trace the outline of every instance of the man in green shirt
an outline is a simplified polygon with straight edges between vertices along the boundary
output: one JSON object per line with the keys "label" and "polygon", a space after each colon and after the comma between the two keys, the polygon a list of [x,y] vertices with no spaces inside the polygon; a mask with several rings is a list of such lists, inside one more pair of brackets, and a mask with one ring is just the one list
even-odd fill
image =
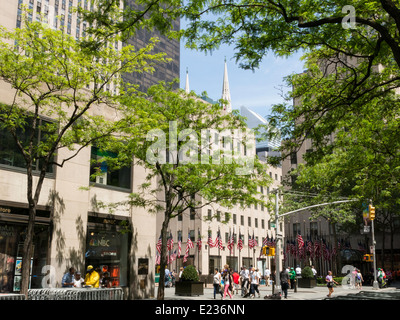
{"label": "man in green shirt", "polygon": [[291,289],[294,289],[295,281],[296,277],[296,273],[293,267],[292,266],[289,272],[289,275],[290,279]]}

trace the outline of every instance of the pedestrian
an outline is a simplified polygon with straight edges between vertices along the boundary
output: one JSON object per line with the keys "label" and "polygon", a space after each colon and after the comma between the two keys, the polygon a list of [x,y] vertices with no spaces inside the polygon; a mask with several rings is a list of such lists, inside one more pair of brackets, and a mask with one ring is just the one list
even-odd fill
{"label": "pedestrian", "polygon": [[232,275],[233,281],[233,282],[234,291],[236,291],[236,294],[238,294],[239,288],[239,280],[240,276],[238,272],[235,270]]}
{"label": "pedestrian", "polygon": [[93,267],[94,266],[90,265],[87,268],[87,273],[85,277],[85,285],[90,287],[99,288],[100,275],[99,274]]}
{"label": "pedestrian", "polygon": [[221,299],[223,295],[221,289],[221,274],[219,272],[218,268],[215,268],[215,270],[213,278],[214,295],[214,299],[216,299],[216,294],[219,293],[221,294]]}
{"label": "pedestrian", "polygon": [[289,276],[291,289],[294,289],[296,277],[296,273],[293,267],[291,267],[289,272]]}
{"label": "pedestrian", "polygon": [[280,281],[282,292],[284,296],[285,299],[287,299],[288,290],[290,282],[289,273],[287,268],[284,268],[280,273]]}
{"label": "pedestrian", "polygon": [[81,273],[80,272],[76,272],[75,275],[74,280],[74,284],[73,286],[77,288],[81,288],[83,286],[84,280],[81,276]]}
{"label": "pedestrian", "polygon": [[297,277],[301,276],[301,268],[298,264],[296,268],[297,269],[295,269]]}
{"label": "pedestrian", "polygon": [[267,267],[266,266],[264,273],[264,277],[266,282],[266,286],[269,286],[269,281],[271,272],[269,268]]}
{"label": "pedestrian", "polygon": [[314,279],[317,280],[317,272],[314,266],[311,267],[314,277]]}
{"label": "pedestrian", "polygon": [[231,293],[233,280],[230,272],[229,268],[226,268],[224,271],[223,275],[224,287],[224,294],[222,298],[223,299],[225,299],[227,293],[230,297],[230,299],[232,299],[232,295]]}
{"label": "pedestrian", "polygon": [[247,294],[249,283],[249,270],[246,269],[246,266],[243,266],[241,271],[240,274],[242,281],[242,285],[241,289],[242,289],[241,295],[244,296]]}
{"label": "pedestrian", "polygon": [[73,287],[74,285],[74,277],[75,269],[72,267],[70,267],[68,272],[64,274],[61,284],[62,284],[62,287]]}
{"label": "pedestrian", "polygon": [[178,277],[180,282],[181,278],[184,268],[183,267],[180,267],[180,271]]}
{"label": "pedestrian", "polygon": [[256,292],[258,293],[258,297],[260,297],[260,294],[258,288],[259,280],[259,276],[257,270],[253,267],[250,274],[250,294],[250,298],[255,298],[255,294]]}
{"label": "pedestrian", "polygon": [[356,288],[360,289],[361,291],[362,287],[362,282],[364,282],[364,280],[361,273],[359,269],[356,269],[355,284]]}
{"label": "pedestrian", "polygon": [[327,296],[329,299],[334,291],[333,287],[334,285],[335,284],[339,285],[338,284],[333,278],[332,273],[331,271],[328,271],[328,275],[326,276],[325,281],[326,281],[329,292]]}
{"label": "pedestrian", "polygon": [[101,277],[100,283],[100,287],[105,288],[111,288],[112,284],[111,279],[109,275],[109,272],[104,272]]}

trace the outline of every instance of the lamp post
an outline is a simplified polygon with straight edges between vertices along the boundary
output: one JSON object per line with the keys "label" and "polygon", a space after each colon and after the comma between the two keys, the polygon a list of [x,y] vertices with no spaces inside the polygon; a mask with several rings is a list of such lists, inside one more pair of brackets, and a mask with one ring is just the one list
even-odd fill
{"label": "lamp post", "polygon": [[[356,201],[355,199],[350,199],[330,202],[313,205],[305,207],[295,210],[284,213],[279,216],[279,189],[275,189],[270,193],[275,193],[275,219],[276,241],[275,259],[276,263],[276,271],[275,284],[277,289],[280,289],[280,279],[279,270],[281,270],[280,251],[281,242],[282,238],[282,234],[280,232],[279,227],[278,218],[298,212],[307,210],[312,208],[324,206],[328,205],[344,203]],[[373,245],[374,262],[375,264],[375,241],[373,235],[374,247]],[[373,228],[373,219],[372,221],[372,230]],[[376,279],[376,274],[375,277]]]}
{"label": "lamp post", "polygon": [[276,244],[275,257],[276,271],[275,284],[277,289],[280,289],[280,274],[281,268],[280,253],[281,237],[282,235],[280,234],[278,216],[279,218],[279,189],[275,189],[275,230]]}
{"label": "lamp post", "polygon": [[[373,288],[374,290],[378,290],[379,289],[379,285],[377,280],[376,265],[376,261],[375,250],[376,244],[374,232],[374,223],[375,213],[375,209],[372,205],[372,200],[370,200],[369,213],[369,217],[371,221],[372,237],[372,241],[373,267],[374,277]],[[371,209],[373,209],[373,214],[371,214]]]}

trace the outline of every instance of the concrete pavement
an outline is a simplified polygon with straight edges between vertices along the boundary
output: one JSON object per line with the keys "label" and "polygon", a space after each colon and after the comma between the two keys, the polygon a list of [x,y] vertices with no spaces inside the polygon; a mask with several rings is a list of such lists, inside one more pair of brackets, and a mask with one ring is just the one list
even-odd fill
{"label": "concrete pavement", "polygon": [[[288,290],[288,298],[283,300],[323,300],[327,298],[328,290],[327,286],[318,286],[313,288],[297,288],[297,292],[291,289]],[[165,288],[165,300],[201,300],[216,301],[221,300],[221,296],[218,293],[215,300],[214,300],[213,293],[214,289],[210,286],[207,286],[204,290],[204,295],[200,296],[181,296],[175,295],[175,288]],[[241,300],[250,301],[269,301],[263,297],[272,294],[272,286],[259,285],[260,299],[257,293],[255,298],[243,298],[240,294],[240,290],[238,295],[234,295],[232,299],[237,301]],[[336,286],[332,295],[332,297],[359,293],[360,289],[350,289],[346,287]],[[381,292],[400,291],[394,286],[383,289],[374,290],[371,286],[363,286],[361,291]],[[230,300],[228,294],[225,300]]]}

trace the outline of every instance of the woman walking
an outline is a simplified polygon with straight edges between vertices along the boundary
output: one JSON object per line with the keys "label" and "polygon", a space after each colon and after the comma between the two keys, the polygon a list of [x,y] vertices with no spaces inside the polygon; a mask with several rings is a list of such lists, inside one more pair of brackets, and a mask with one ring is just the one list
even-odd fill
{"label": "woman walking", "polygon": [[223,276],[222,276],[224,283],[224,294],[222,298],[223,299],[225,299],[227,292],[230,297],[230,299],[232,299],[231,288],[233,281],[229,268],[226,268],[223,273]]}
{"label": "woman walking", "polygon": [[221,284],[221,274],[219,272],[218,268],[215,268],[215,272],[213,278],[214,295],[214,299],[216,299],[216,294],[219,293],[221,294],[221,298],[222,297]]}
{"label": "woman walking", "polygon": [[329,299],[334,291],[333,288],[334,283],[335,284],[339,285],[338,284],[333,278],[332,273],[331,271],[328,271],[328,275],[326,277],[325,281],[327,282],[327,286],[329,291],[329,294],[327,296]]}

